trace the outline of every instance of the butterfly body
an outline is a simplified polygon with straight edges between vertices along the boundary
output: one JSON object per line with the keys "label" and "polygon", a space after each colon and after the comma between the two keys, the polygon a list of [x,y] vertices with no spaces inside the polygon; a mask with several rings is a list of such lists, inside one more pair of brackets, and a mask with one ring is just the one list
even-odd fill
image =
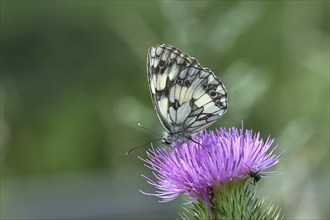
{"label": "butterfly body", "polygon": [[227,93],[225,88],[220,80],[210,69],[202,67],[197,60],[184,53],[172,46],[163,44],[152,47],[148,50],[147,64],[148,72],[148,82],[153,104],[158,117],[165,131],[163,143],[170,145],[174,143],[180,144],[192,139],[194,134],[199,131],[206,128],[212,124],[220,117],[224,114],[227,109]]}
{"label": "butterfly body", "polygon": [[189,140],[192,140],[192,135],[188,132],[184,131],[180,131],[176,133],[172,133],[164,132],[163,141],[165,144],[169,145],[175,142],[179,143],[183,143]]}

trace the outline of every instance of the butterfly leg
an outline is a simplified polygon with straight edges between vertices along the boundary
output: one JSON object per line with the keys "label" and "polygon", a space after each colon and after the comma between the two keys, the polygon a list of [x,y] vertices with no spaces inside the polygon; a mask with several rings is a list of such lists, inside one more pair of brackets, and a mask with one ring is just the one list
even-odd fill
{"label": "butterfly leg", "polygon": [[194,140],[192,139],[194,138],[189,137],[188,139],[197,144],[201,146],[202,148],[202,145],[198,142]]}

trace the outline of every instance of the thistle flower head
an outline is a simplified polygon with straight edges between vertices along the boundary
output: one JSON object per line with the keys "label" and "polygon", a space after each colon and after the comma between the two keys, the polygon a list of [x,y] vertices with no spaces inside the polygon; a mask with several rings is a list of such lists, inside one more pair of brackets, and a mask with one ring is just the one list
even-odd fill
{"label": "thistle flower head", "polygon": [[233,181],[245,180],[250,177],[251,173],[263,173],[267,169],[278,163],[280,155],[275,155],[274,151],[277,146],[273,146],[274,139],[268,137],[266,141],[261,140],[259,132],[255,134],[250,130],[243,130],[243,124],[241,129],[234,128],[228,129],[222,128],[218,130],[209,132],[205,131],[200,132],[193,138],[196,143],[190,141],[173,148],[152,148],[147,151],[147,159],[142,159],[147,167],[151,169],[154,177],[153,179],[143,175],[147,180],[149,184],[153,185],[156,189],[155,193],[147,193],[143,192],[144,194],[157,196],[164,202],[170,201],[182,194],[189,196],[191,202],[201,199],[208,205],[209,199],[210,189],[220,187],[224,184]]}

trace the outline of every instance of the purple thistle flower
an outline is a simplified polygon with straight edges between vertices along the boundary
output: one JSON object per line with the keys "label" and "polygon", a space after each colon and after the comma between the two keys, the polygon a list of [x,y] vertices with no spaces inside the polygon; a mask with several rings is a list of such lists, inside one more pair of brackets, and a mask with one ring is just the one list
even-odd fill
{"label": "purple thistle flower", "polygon": [[221,187],[222,185],[232,181],[246,180],[247,178],[251,178],[251,172],[257,172],[261,174],[266,174],[265,170],[277,164],[282,153],[276,156],[273,152],[277,146],[272,147],[274,140],[269,137],[264,142],[260,137],[260,133],[253,134],[252,130],[243,131],[243,122],[240,131],[236,128],[228,129],[222,128],[213,132],[202,131],[195,135],[194,139],[197,143],[190,141],[174,148],[152,148],[147,151],[147,159],[139,158],[145,162],[145,166],[151,169],[156,181],[143,175],[149,184],[153,185],[156,189],[155,193],[149,193],[141,192],[147,195],[152,195],[161,198],[161,202],[171,201],[181,194],[189,195],[191,203],[201,198],[207,204],[209,204],[209,194],[211,188]]}

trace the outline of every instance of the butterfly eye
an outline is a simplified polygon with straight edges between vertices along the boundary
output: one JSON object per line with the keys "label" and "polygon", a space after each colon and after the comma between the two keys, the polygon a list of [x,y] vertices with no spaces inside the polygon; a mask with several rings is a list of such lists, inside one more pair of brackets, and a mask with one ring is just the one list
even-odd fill
{"label": "butterfly eye", "polygon": [[168,145],[172,144],[171,143],[169,140],[165,139],[163,141],[164,144]]}

